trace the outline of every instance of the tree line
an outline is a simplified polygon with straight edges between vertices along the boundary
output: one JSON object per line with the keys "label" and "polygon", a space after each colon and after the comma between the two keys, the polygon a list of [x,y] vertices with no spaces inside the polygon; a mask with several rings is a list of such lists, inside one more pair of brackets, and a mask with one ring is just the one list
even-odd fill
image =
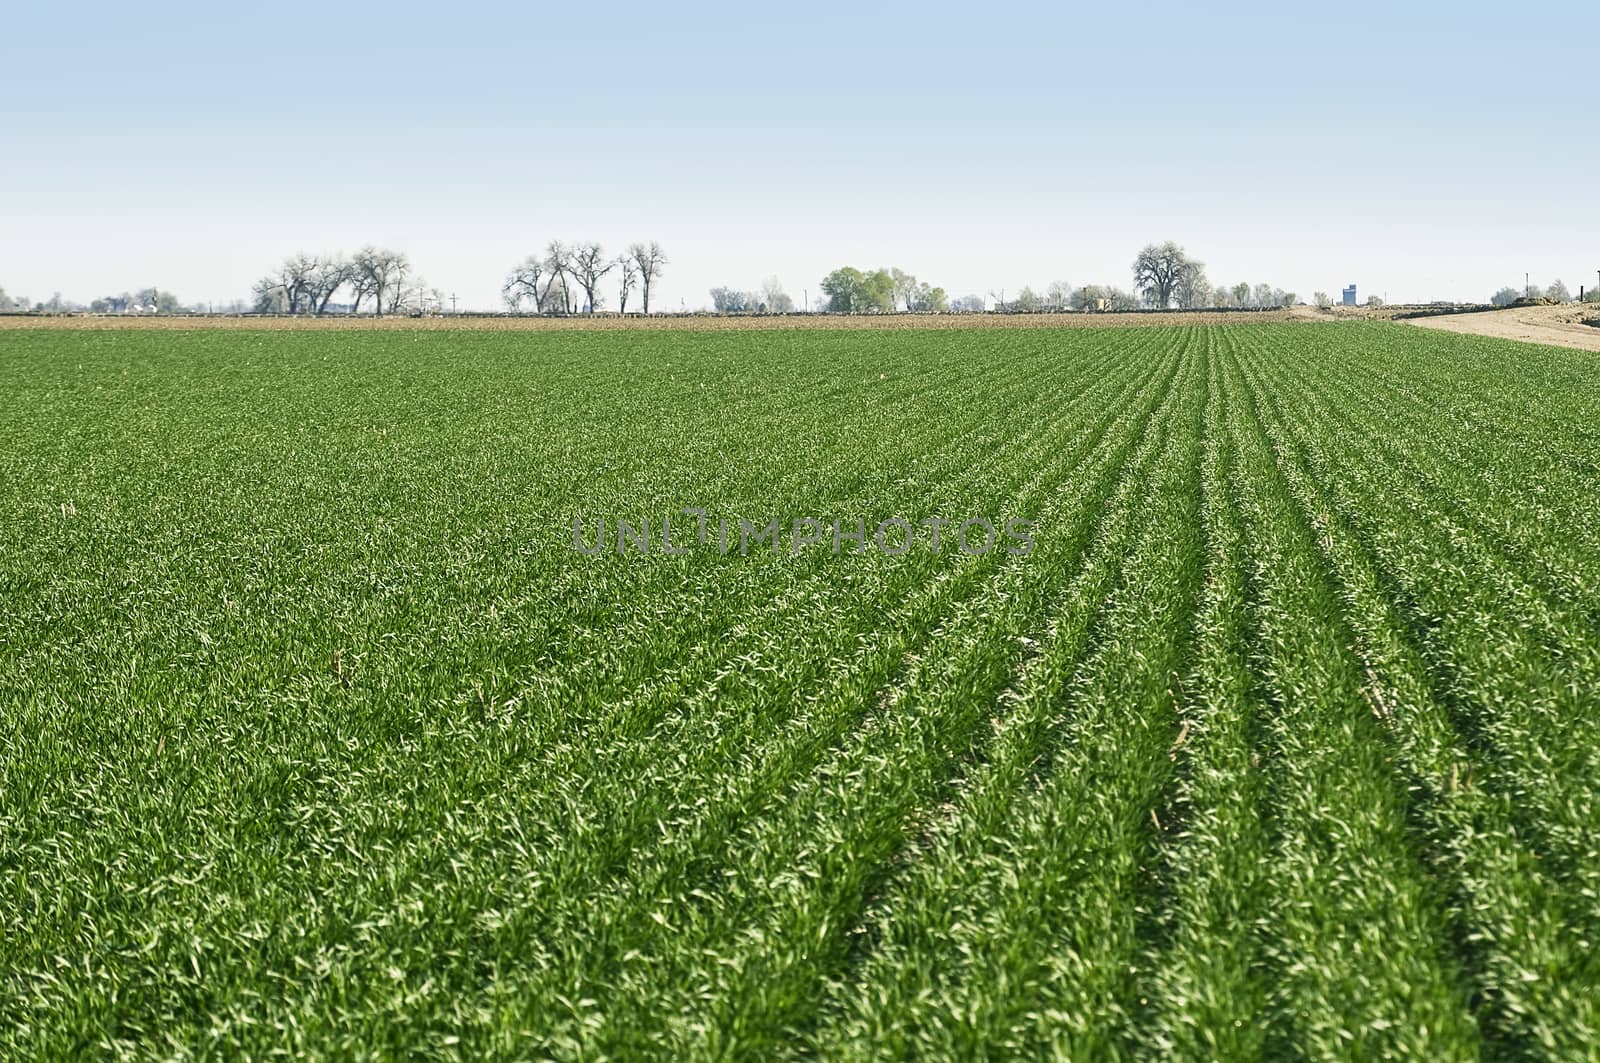
{"label": "tree line", "polygon": [[1203,262],[1192,258],[1175,242],[1147,245],[1136,258],[1133,267],[1135,289],[1146,307],[1158,309],[1264,309],[1290,307],[1299,302],[1297,293],[1264,283],[1253,284],[1242,281],[1231,286],[1214,284],[1207,278]]}
{"label": "tree line", "polygon": [[710,292],[713,309],[719,313],[793,313],[796,309],[795,301],[776,276],[770,276],[763,282],[760,291],[749,291],[724,287],[713,288]]}
{"label": "tree line", "polygon": [[[1529,285],[1520,288],[1507,286],[1500,289],[1491,296],[1490,303],[1496,306],[1509,306],[1521,299],[1548,299],[1558,303],[1567,303],[1573,301],[1572,293],[1561,279],[1556,279],[1547,286]],[[1600,303],[1600,288],[1584,289],[1581,300],[1585,303]]]}
{"label": "tree line", "polygon": [[[445,295],[418,278],[406,253],[369,245],[353,255],[293,255],[254,285],[252,306],[255,312],[289,314],[361,313],[364,308],[376,315],[442,311]],[[658,243],[635,243],[621,257],[609,258],[599,243],[552,240],[542,254],[530,255],[510,270],[502,286],[502,299],[510,311],[561,314],[596,312],[605,308],[604,278],[617,274],[620,310],[625,311],[631,295],[637,290],[648,313],[651,289],[668,260]]]}
{"label": "tree line", "polygon": [[[1297,305],[1298,294],[1264,283],[1212,284],[1203,265],[1172,240],[1143,247],[1132,264],[1133,288],[1053,282],[1039,292],[1029,285],[1011,294],[1003,290],[957,297],[898,268],[839,267],[821,279],[818,309],[829,313],[980,312],[990,309],[1011,313],[1153,309],[1270,309]],[[215,308],[223,311],[285,314],[434,313],[445,310],[445,294],[420,279],[406,253],[369,245],[352,254],[293,255],[253,285],[250,299]],[[542,253],[529,255],[507,274],[500,294],[509,311],[554,314],[590,313],[607,309],[606,279],[613,277],[618,311],[627,312],[636,292],[644,313],[650,313],[652,289],[669,261],[658,242],[637,242],[613,258],[598,243],[551,240]],[[0,312],[175,313],[186,309],[174,294],[154,287],[97,298],[86,306],[55,295],[43,302],[11,297],[0,287]],[[798,307],[777,277],[768,277],[757,291],[722,286],[710,290],[712,308],[719,313],[793,313]],[[1571,302],[1571,291],[1558,279],[1544,287],[1503,287],[1490,298],[1493,305],[1504,306],[1528,297]],[[1317,306],[1330,307],[1335,300],[1320,290],[1313,297]],[[1600,289],[1583,292],[1584,302],[1600,302]],[[1367,305],[1383,305],[1373,295]]]}
{"label": "tree line", "polygon": [[[259,279],[252,288],[252,309],[260,313],[321,315],[334,310],[359,314],[365,304],[378,316],[440,307],[444,294],[425,285],[404,252],[369,245],[353,254],[310,255],[302,253],[289,257],[272,272]],[[342,293],[347,302],[334,302]]]}
{"label": "tree line", "polygon": [[[898,268],[863,269],[847,266],[836,269],[820,280],[821,310],[833,313],[946,312],[983,312],[992,305],[995,312],[1018,313],[1152,309],[1262,309],[1292,306],[1298,302],[1297,294],[1266,284],[1213,285],[1206,277],[1204,264],[1186,254],[1178,244],[1170,241],[1145,247],[1133,261],[1133,291],[1110,285],[1074,286],[1060,280],[1037,292],[1029,285],[1009,296],[1004,290],[989,292],[987,298],[973,294],[951,299],[946,292]],[[720,287],[711,290],[713,306],[719,312],[789,312],[793,304],[774,278],[768,280],[760,293]]]}
{"label": "tree line", "polygon": [[566,243],[552,239],[542,255],[530,255],[510,271],[502,287],[502,297],[508,309],[518,313],[526,308],[538,313],[569,314],[581,311],[591,313],[605,309],[606,294],[600,285],[605,277],[615,272],[617,276],[618,310],[625,313],[632,293],[638,290],[644,313],[649,313],[652,284],[660,277],[669,260],[657,242],[631,244],[623,254],[610,259],[598,242]]}
{"label": "tree line", "polygon": [[[1041,293],[1029,285],[1010,295],[1003,290],[951,299],[946,292],[898,268],[862,269],[850,266],[837,268],[820,280],[821,310],[828,313],[977,312],[1027,313],[1058,311],[1122,311],[1140,309],[1271,309],[1297,305],[1298,294],[1264,283],[1211,284],[1203,263],[1191,257],[1174,241],[1145,246],[1134,261],[1132,291],[1112,285],[1073,286],[1063,281],[1052,282]],[[793,310],[793,303],[775,278],[769,278],[760,293],[721,286],[710,291],[714,310],[725,313],[785,313]]]}
{"label": "tree line", "polygon": [[54,293],[49,300],[35,302],[24,296],[13,297],[7,294],[4,288],[0,288],[0,312],[22,312],[67,313],[87,310],[96,313],[121,313],[134,312],[168,314],[180,312],[184,308],[174,293],[152,287],[133,292],[126,291],[96,299],[85,305],[64,298],[60,292]]}
{"label": "tree line", "polygon": [[[841,266],[820,281],[821,309],[831,313],[948,312],[953,306],[944,289],[932,286],[897,268],[866,270]],[[793,313],[798,307],[777,277],[768,277],[758,292],[720,286],[710,290],[713,310],[726,313]]]}

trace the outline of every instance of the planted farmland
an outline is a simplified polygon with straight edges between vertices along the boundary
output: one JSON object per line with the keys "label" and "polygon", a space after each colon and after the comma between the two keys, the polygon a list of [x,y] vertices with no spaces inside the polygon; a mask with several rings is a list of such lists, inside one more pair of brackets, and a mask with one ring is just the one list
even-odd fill
{"label": "planted farmland", "polygon": [[1585,354],[1375,324],[1246,324],[1104,330],[712,332],[0,331],[0,1054],[7,1056],[244,1054],[614,1057],[789,1056],[1586,1057],[1600,1044],[1600,508],[1600,393]]}

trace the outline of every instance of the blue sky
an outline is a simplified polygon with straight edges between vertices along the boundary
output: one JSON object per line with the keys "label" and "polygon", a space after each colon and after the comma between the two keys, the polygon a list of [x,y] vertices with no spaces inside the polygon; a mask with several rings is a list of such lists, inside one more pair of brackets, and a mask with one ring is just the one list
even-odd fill
{"label": "blue sky", "polygon": [[1479,299],[1524,275],[1593,285],[1600,262],[1599,44],[1577,8],[1438,4],[1057,6],[916,4],[640,5],[627,2],[552,9],[510,4],[350,5],[306,10],[219,4],[36,4],[0,19],[0,286],[13,294],[81,298],[156,284],[190,300],[231,300],[284,255],[382,243],[408,250],[421,274],[469,307],[494,307],[505,270],[552,238],[597,239],[616,252],[632,239],[660,240],[673,261],[659,287],[659,307],[701,306],[713,284],[752,288],[775,273],[797,299],[835,265],[897,265],[958,295],[1065,282],[1129,284],[1128,265],[1144,242],[1173,238],[1205,262],[1214,282],[1267,282],[1308,296],[1352,282],[1392,300]]}

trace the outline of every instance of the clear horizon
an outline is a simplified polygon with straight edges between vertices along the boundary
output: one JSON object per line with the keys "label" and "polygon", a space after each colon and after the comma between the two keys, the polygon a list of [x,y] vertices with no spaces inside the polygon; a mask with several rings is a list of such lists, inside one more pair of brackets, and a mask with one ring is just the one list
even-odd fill
{"label": "clear horizon", "polygon": [[634,240],[658,240],[672,259],[655,293],[658,309],[704,306],[714,285],[753,289],[775,274],[798,302],[838,265],[900,267],[956,296],[1066,283],[1131,285],[1131,260],[1143,244],[1173,239],[1205,263],[1213,283],[1264,282],[1310,297],[1350,284],[1391,301],[1482,300],[1506,284],[1594,286],[1600,263],[1600,216],[1591,208],[1600,149],[1583,125],[1595,103],[1593,38],[1483,4],[1279,10],[1253,4],[1221,14],[1162,4],[1136,17],[1021,5],[992,20],[948,7],[814,5],[769,15],[722,3],[669,10],[618,4],[600,22],[574,9],[530,14],[509,4],[321,11],[308,26],[197,4],[162,4],[133,20],[107,4],[13,12],[0,45],[0,85],[9,101],[0,166],[0,286],[13,296],[82,300],[155,285],[191,303],[247,299],[251,283],[291,253],[350,252],[369,242],[407,251],[421,276],[469,309],[497,309],[505,272],[551,239],[596,239],[614,254]]}

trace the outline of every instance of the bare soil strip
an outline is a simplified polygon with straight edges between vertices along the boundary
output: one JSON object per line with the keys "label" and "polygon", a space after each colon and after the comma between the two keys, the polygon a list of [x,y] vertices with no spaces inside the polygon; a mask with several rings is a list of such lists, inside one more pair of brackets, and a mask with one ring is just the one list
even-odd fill
{"label": "bare soil strip", "polygon": [[1600,329],[1584,323],[1586,319],[1600,318],[1600,307],[1586,306],[1545,306],[1508,309],[1502,311],[1444,315],[1435,317],[1408,319],[1405,323],[1429,328],[1600,352]]}
{"label": "bare soil strip", "polygon": [[393,317],[261,317],[251,316],[137,317],[108,315],[0,316],[0,329],[162,329],[347,330],[352,329],[437,330],[574,331],[631,329],[657,331],[686,330],[786,330],[1060,328],[1096,328],[1281,322],[1304,319],[1290,311],[1234,312],[1188,312],[999,314],[907,314],[720,316],[707,315],[528,317],[466,316]]}
{"label": "bare soil strip", "polygon": [[1600,329],[1583,322],[1600,316],[1600,311],[1588,306],[1548,306],[1408,319],[1391,317],[1393,309],[1332,312],[1307,307],[1248,313],[1226,312],[985,314],[789,315],[757,316],[675,315],[641,316],[606,315],[563,317],[440,316],[418,317],[286,317],[230,316],[148,317],[84,314],[51,316],[0,315],[0,331],[36,329],[122,330],[384,330],[595,331],[766,330],[789,331],[876,329],[984,329],[1095,328],[1283,322],[1318,322],[1396,319],[1415,326],[1600,352]]}

